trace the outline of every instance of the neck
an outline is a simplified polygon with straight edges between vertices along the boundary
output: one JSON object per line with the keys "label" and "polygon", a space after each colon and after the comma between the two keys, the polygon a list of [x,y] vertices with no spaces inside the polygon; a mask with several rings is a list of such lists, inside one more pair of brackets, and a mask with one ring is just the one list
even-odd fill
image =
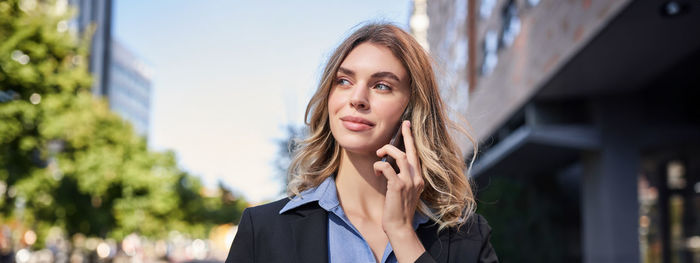
{"label": "neck", "polygon": [[368,155],[352,153],[342,149],[340,165],[336,177],[336,185],[338,193],[338,197],[344,210],[348,213],[361,214],[366,217],[381,221],[381,217],[383,208],[387,181],[383,175],[375,175],[373,167],[374,162],[379,161],[379,158],[375,155],[370,154]]}

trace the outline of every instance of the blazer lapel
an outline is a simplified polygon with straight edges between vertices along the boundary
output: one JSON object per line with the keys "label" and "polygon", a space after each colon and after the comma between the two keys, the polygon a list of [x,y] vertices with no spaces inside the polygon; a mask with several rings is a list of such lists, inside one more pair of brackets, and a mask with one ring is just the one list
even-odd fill
{"label": "blazer lapel", "polygon": [[316,205],[308,209],[300,208],[296,212],[302,217],[292,221],[291,226],[295,249],[297,253],[297,262],[304,262],[315,263],[328,262],[328,216],[326,211]]}

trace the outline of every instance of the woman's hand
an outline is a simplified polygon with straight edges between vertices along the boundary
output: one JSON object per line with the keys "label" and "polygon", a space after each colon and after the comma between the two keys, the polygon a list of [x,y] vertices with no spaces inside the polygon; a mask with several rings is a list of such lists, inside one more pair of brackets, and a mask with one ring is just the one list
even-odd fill
{"label": "woman's hand", "polygon": [[385,176],[387,180],[387,188],[382,219],[382,226],[393,248],[399,262],[414,262],[425,250],[417,236],[412,225],[413,219],[424,185],[419,159],[417,155],[409,121],[404,121],[401,125],[406,153],[391,145],[386,145],[376,151],[378,156],[382,157],[388,154],[395,159],[400,171],[398,175],[388,162],[379,161],[374,163],[374,169],[377,176]]}

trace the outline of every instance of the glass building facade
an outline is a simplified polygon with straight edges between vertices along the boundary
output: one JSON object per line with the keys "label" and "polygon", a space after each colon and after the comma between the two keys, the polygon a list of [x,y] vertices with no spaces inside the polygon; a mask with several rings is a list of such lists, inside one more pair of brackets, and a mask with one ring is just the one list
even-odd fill
{"label": "glass building facade", "polygon": [[136,132],[147,137],[149,129],[151,102],[151,68],[131,52],[125,48],[118,42],[112,41],[112,55],[110,69],[110,77],[108,86],[109,90],[108,100],[110,108],[132,124]]}
{"label": "glass building facade", "polygon": [[76,33],[85,34],[92,26],[94,29],[91,45],[89,63],[89,70],[93,77],[92,92],[97,96],[104,97],[109,103],[110,108],[132,124],[135,131],[142,136],[147,137],[150,125],[151,77],[151,68],[141,59],[112,37],[112,0],[93,1],[89,0],[59,0],[58,5],[69,5],[78,11],[76,17],[70,21],[70,28]]}

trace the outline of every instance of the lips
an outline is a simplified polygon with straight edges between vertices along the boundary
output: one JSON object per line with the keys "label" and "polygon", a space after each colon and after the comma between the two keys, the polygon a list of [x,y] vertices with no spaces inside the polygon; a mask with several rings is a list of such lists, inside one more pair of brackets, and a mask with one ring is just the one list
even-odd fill
{"label": "lips", "polygon": [[366,119],[360,117],[350,116],[345,116],[340,118],[345,128],[352,131],[362,131],[370,129],[375,125],[374,123]]}

